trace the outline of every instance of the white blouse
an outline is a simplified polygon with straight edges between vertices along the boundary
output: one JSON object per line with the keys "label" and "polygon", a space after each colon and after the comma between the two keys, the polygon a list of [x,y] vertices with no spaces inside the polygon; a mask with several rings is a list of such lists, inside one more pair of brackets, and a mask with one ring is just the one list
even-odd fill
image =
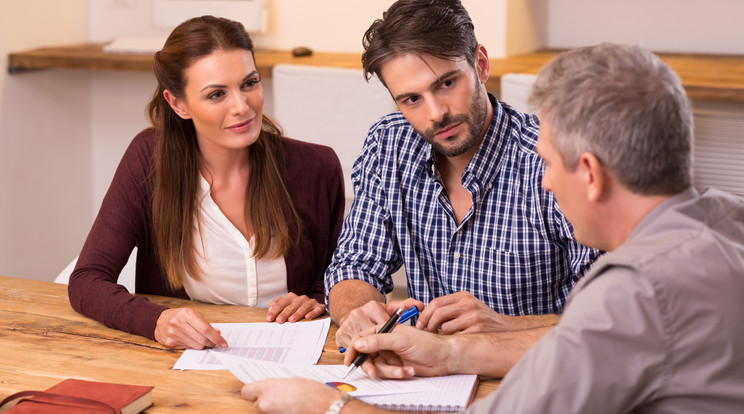
{"label": "white blouse", "polygon": [[201,199],[198,221],[194,230],[194,243],[197,263],[202,271],[202,278],[198,281],[187,275],[184,279],[185,290],[191,299],[209,303],[243,305],[258,307],[266,307],[277,296],[285,296],[288,292],[286,280],[287,272],[284,257],[256,259],[252,256],[256,238],[247,241],[242,233],[225,216],[211,197],[209,184],[200,174],[200,187],[197,195]]}

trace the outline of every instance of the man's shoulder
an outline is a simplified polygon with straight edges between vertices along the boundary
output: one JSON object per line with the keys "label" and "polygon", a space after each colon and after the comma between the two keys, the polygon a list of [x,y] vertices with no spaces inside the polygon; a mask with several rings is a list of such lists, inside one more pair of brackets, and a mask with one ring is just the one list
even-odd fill
{"label": "man's shoulder", "polygon": [[372,125],[369,129],[371,135],[374,133],[398,133],[406,131],[413,131],[413,127],[403,114],[399,111],[395,111],[381,117],[376,121]]}
{"label": "man's shoulder", "polygon": [[[608,253],[599,259],[586,278],[591,279],[596,277],[604,271],[616,267],[632,268],[650,278],[657,279],[676,279],[680,274],[693,273],[690,269],[721,269],[713,258],[730,256],[736,250],[741,257],[742,241],[744,234],[744,199],[719,192],[714,192],[675,205],[656,217],[641,229],[636,229],[628,240],[612,252]],[[706,257],[705,261],[698,261],[699,257]]]}
{"label": "man's shoulder", "polygon": [[684,203],[680,203],[674,210],[685,218],[722,232],[731,233],[734,239],[740,238],[744,232],[744,196],[729,193],[713,188],[708,188],[697,197]]}
{"label": "man's shoulder", "polygon": [[539,118],[537,115],[519,111],[507,103],[502,101],[497,101],[497,112],[503,115],[494,121],[498,123],[498,128],[508,128],[508,134],[503,134],[512,138],[512,142],[519,146],[523,151],[527,151],[531,153],[535,153],[539,131]]}
{"label": "man's shoulder", "polygon": [[372,124],[368,132],[364,145],[366,151],[377,152],[382,155],[389,156],[395,154],[409,158],[427,157],[430,152],[430,148],[424,139],[420,137],[418,133],[400,111],[396,111],[380,118]]}

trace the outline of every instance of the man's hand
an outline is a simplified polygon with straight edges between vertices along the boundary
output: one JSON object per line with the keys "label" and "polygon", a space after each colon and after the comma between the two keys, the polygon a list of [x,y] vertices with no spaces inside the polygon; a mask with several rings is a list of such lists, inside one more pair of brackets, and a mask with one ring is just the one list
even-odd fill
{"label": "man's hand", "polygon": [[369,375],[374,378],[380,377],[401,379],[415,376],[436,376],[445,375],[456,372],[460,368],[449,366],[459,358],[451,356],[454,349],[454,341],[460,338],[435,334],[403,325],[395,327],[392,332],[381,334],[376,333],[380,326],[371,327],[361,332],[353,338],[351,347],[347,352],[344,358],[345,364],[349,365],[359,352],[370,354],[361,368]]}
{"label": "man's hand", "polygon": [[433,376],[453,374],[475,374],[497,378],[502,378],[511,368],[551,327],[546,326],[520,330],[482,333],[467,333],[455,335],[442,335],[399,324],[391,333],[380,334],[376,333],[380,325],[365,330],[352,339],[352,345],[344,356],[346,364],[350,364],[358,353],[362,352],[370,355],[361,367],[370,377],[407,378],[414,376]]}
{"label": "man's hand", "polygon": [[162,312],[157,320],[154,335],[157,341],[167,347],[178,349],[203,349],[217,346],[223,348],[229,347],[226,340],[222,337],[220,331],[211,326],[203,317],[202,315],[190,308],[171,308]]}
{"label": "man's hand", "polygon": [[[371,301],[383,303],[385,298],[377,289],[367,282],[359,280],[350,279],[338,282],[333,286],[328,294],[328,310],[333,322],[341,328],[351,312]],[[337,332],[336,340],[337,345],[346,347],[348,345],[351,338],[356,331],[350,330],[351,334],[345,335],[342,329],[340,337]]]}
{"label": "man's hand", "polygon": [[[263,414],[322,414],[326,412],[334,401],[341,397],[342,392],[335,388],[319,382],[308,379],[295,377],[286,379],[267,379],[244,385],[241,391],[242,398],[252,402],[257,411]],[[351,399],[342,409],[342,413],[369,414],[381,414],[389,412],[355,399]]]}
{"label": "man's hand", "polygon": [[280,324],[286,322],[296,322],[304,318],[309,320],[317,317],[323,314],[325,310],[324,305],[319,303],[315,300],[305,295],[299,296],[292,292],[290,292],[283,297],[276,297],[268,306],[267,322],[275,321]]}
{"label": "man's hand", "polygon": [[405,310],[415,305],[420,311],[424,307],[423,303],[413,299],[409,298],[402,301],[394,301],[386,305],[378,301],[371,301],[362,306],[352,310],[344,320],[336,334],[336,342],[339,347],[348,347],[352,338],[360,332],[372,326],[384,323],[389,319],[391,315],[401,308]]}
{"label": "man's hand", "polygon": [[444,334],[506,331],[518,330],[550,325],[551,322],[557,322],[558,317],[551,314],[549,318],[530,316],[509,316],[497,313],[483,302],[468,292],[463,291],[436,298],[430,302],[419,316],[415,327],[433,332],[440,331]]}
{"label": "man's hand", "polygon": [[288,379],[267,379],[244,385],[241,391],[242,398],[252,402],[260,413],[271,414],[311,414],[316,413],[321,414],[325,413],[332,403],[342,395],[341,391],[322,383],[304,378],[292,378]]}

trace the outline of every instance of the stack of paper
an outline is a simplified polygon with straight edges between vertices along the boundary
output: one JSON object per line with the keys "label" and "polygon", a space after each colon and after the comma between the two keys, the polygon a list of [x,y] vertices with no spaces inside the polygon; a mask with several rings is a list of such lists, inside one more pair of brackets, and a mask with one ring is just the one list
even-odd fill
{"label": "stack of paper", "polygon": [[330,326],[330,318],[313,321],[280,324],[274,323],[215,323],[211,325],[220,330],[230,348],[223,350],[198,350],[190,349],[186,350],[174,365],[174,369],[189,370],[213,370],[228,369],[212,355],[216,352],[222,352],[230,355],[265,361],[296,364],[316,364],[320,357]]}
{"label": "stack of paper", "polygon": [[463,411],[471,400],[477,383],[477,375],[454,375],[439,377],[419,377],[402,380],[372,379],[359,369],[342,379],[347,367],[343,365],[317,365],[330,327],[330,318],[315,321],[279,324],[273,323],[230,323],[215,324],[229,344],[229,349],[186,350],[175,364],[174,369],[188,369],[207,370],[228,369],[245,384],[268,378],[288,378],[297,376],[311,379],[336,387],[361,400],[384,408],[405,411]]}

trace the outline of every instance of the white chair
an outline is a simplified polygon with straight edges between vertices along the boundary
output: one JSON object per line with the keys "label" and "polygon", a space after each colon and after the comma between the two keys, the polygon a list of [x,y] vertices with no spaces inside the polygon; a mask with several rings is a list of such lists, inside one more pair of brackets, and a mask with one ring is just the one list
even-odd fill
{"label": "white chair", "polygon": [[[305,141],[331,146],[339,157],[344,172],[346,199],[346,212],[350,208],[353,197],[353,190],[350,179],[352,167],[360,151],[369,128],[380,117],[398,109],[387,90],[375,76],[367,82],[361,70],[326,67],[317,67],[301,65],[279,64],[274,66],[272,74],[274,99],[274,116],[284,130],[286,136]],[[407,297],[405,271],[402,267],[393,277],[396,287],[394,298],[399,299]]]}
{"label": "white chair", "polygon": [[[122,270],[118,279],[118,284],[122,285],[128,289],[131,293],[135,293],[135,266],[137,249],[135,246],[126,264]],[[75,257],[58,275],[54,280],[55,283],[68,284],[69,278],[75,267],[78,257]]]}
{"label": "white chair", "polygon": [[305,141],[331,146],[339,157],[344,172],[347,204],[347,209],[353,196],[350,178],[352,165],[359,153],[370,126],[380,117],[397,109],[388,91],[376,77],[367,82],[364,78],[362,70],[285,64],[274,65],[272,74],[274,105],[274,116],[284,130],[286,136]]}
{"label": "white chair", "polygon": [[527,100],[532,86],[538,75],[515,73],[508,73],[501,76],[500,91],[500,100],[505,102],[520,112],[532,113],[535,112],[528,107]]}

